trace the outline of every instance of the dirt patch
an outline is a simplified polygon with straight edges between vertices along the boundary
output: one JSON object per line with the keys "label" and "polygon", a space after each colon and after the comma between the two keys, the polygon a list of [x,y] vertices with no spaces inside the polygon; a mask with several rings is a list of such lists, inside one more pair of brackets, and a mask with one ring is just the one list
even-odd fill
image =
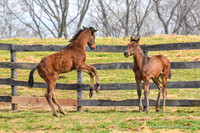
{"label": "dirt patch", "polygon": [[167,98],[170,99],[178,99],[178,96],[176,95],[170,94],[172,95],[167,95]]}
{"label": "dirt patch", "polygon": [[180,57],[184,56],[180,53],[175,54],[176,57]]}
{"label": "dirt patch", "polygon": [[134,121],[135,120],[143,122],[147,120],[153,119],[155,119],[149,116],[144,116],[142,117],[134,117],[128,118],[123,121],[127,121],[125,122],[130,121]]}
{"label": "dirt patch", "polygon": [[36,63],[38,62],[38,60],[32,57],[25,57],[23,60],[23,62],[27,62]]}
{"label": "dirt patch", "polygon": [[200,120],[200,117],[196,116],[188,115],[190,116],[166,116],[160,119],[163,120],[167,120],[174,121],[178,121],[183,119],[196,120]]}
{"label": "dirt patch", "polygon": [[200,56],[196,56],[196,57],[190,60],[194,61],[200,61]]}
{"label": "dirt patch", "polygon": [[134,128],[129,128],[124,131],[127,132],[139,132],[146,133],[150,133],[154,132],[154,129],[150,129],[149,127],[145,126],[140,126],[142,127]]}

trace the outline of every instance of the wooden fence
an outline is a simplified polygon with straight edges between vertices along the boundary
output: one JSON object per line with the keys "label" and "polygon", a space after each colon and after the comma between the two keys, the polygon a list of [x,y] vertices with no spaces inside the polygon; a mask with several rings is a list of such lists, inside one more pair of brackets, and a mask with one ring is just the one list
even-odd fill
{"label": "wooden fence", "polygon": [[[0,68],[7,68],[11,69],[11,78],[0,78],[0,84],[7,85],[11,85],[12,91],[12,96],[0,96],[0,102],[12,102],[12,109],[16,109],[16,104],[41,104],[43,105],[48,104],[44,98],[30,97],[21,97],[17,96],[17,86],[28,86],[27,81],[21,81],[17,80],[17,69],[31,69],[38,64],[36,63],[20,63],[16,61],[17,55],[15,54],[19,51],[57,51],[61,50],[64,46],[52,45],[22,45],[8,44],[0,43],[0,50],[10,50],[11,62],[0,62]],[[77,74],[77,84],[72,84],[56,83],[56,89],[69,90],[77,90],[77,99],[58,99],[61,105],[70,106],[77,106],[77,110],[80,111],[82,106],[138,106],[138,100],[136,99],[118,101],[106,100],[86,100],[82,99],[83,95],[83,91],[89,89],[89,84],[83,84],[83,73],[78,71]],[[150,51],[154,51],[177,50],[200,49],[200,42],[195,42],[193,43],[177,43],[169,44],[147,45],[143,45],[141,46],[143,50],[146,54]],[[101,90],[136,90],[136,83],[105,83],[101,85]],[[99,70],[124,69],[132,69],[134,63],[129,63],[111,63],[91,64]],[[175,81],[171,82],[168,82],[167,87],[168,89],[172,89],[177,88],[175,89],[190,88],[200,88],[200,81]],[[171,62],[171,69],[200,69],[200,61],[195,61],[193,62]],[[166,100],[166,106],[188,106],[192,107],[196,106],[200,106],[200,100]],[[128,47],[124,46],[115,46],[101,45],[97,45],[95,52],[123,52]],[[35,82],[33,87],[40,88],[46,88],[46,84],[43,82]],[[157,87],[152,83],[150,83],[150,89],[157,89]],[[150,106],[155,106],[155,100],[150,100]],[[86,51],[90,51],[87,46]],[[143,99],[144,106],[146,104]]]}

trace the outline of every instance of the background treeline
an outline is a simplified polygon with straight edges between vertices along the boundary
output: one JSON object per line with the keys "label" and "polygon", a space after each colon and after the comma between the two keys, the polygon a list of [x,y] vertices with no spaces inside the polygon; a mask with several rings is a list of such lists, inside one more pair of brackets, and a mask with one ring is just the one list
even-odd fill
{"label": "background treeline", "polygon": [[98,36],[110,37],[123,37],[131,35],[140,36],[149,36],[155,34],[179,34],[186,35],[191,34],[200,35],[200,0],[0,0],[0,38],[5,38],[20,37],[27,38],[31,37],[46,38],[52,37],[53,38],[66,38],[72,36],[76,31],[80,29],[82,25],[89,26],[93,26],[98,29]]}

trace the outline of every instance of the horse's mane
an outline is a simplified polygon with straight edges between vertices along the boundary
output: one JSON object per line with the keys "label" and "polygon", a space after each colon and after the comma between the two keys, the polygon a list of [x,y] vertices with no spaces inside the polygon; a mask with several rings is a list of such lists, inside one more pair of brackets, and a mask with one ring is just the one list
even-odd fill
{"label": "horse's mane", "polygon": [[68,41],[71,42],[76,39],[79,35],[81,33],[86,29],[94,30],[94,28],[92,27],[87,28],[85,27],[84,29],[80,29],[74,36],[73,38]]}
{"label": "horse's mane", "polygon": [[81,33],[86,29],[94,30],[94,28],[92,27],[87,28],[81,29],[77,32],[76,33],[73,37],[73,38],[69,40],[70,43],[66,46],[62,49],[64,49],[70,46],[71,46],[72,41],[76,39],[79,35]]}
{"label": "horse's mane", "polygon": [[80,29],[74,36],[73,38],[68,41],[71,42],[76,39],[79,35],[81,33],[85,30],[84,29]]}

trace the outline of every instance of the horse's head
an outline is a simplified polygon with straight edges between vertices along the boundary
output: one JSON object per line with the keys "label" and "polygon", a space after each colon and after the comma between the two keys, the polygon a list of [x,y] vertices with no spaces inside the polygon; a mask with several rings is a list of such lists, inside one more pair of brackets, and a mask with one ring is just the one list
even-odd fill
{"label": "horse's head", "polygon": [[140,37],[138,38],[133,38],[131,35],[130,42],[128,45],[128,48],[125,50],[124,55],[124,56],[128,58],[128,57],[133,55],[136,51],[139,45]]}
{"label": "horse's head", "polygon": [[[93,50],[96,48],[95,41],[95,32],[97,32],[97,30],[92,27],[90,27],[88,28],[89,32],[89,38],[88,45],[92,51]],[[85,27],[84,28],[85,30]]]}

